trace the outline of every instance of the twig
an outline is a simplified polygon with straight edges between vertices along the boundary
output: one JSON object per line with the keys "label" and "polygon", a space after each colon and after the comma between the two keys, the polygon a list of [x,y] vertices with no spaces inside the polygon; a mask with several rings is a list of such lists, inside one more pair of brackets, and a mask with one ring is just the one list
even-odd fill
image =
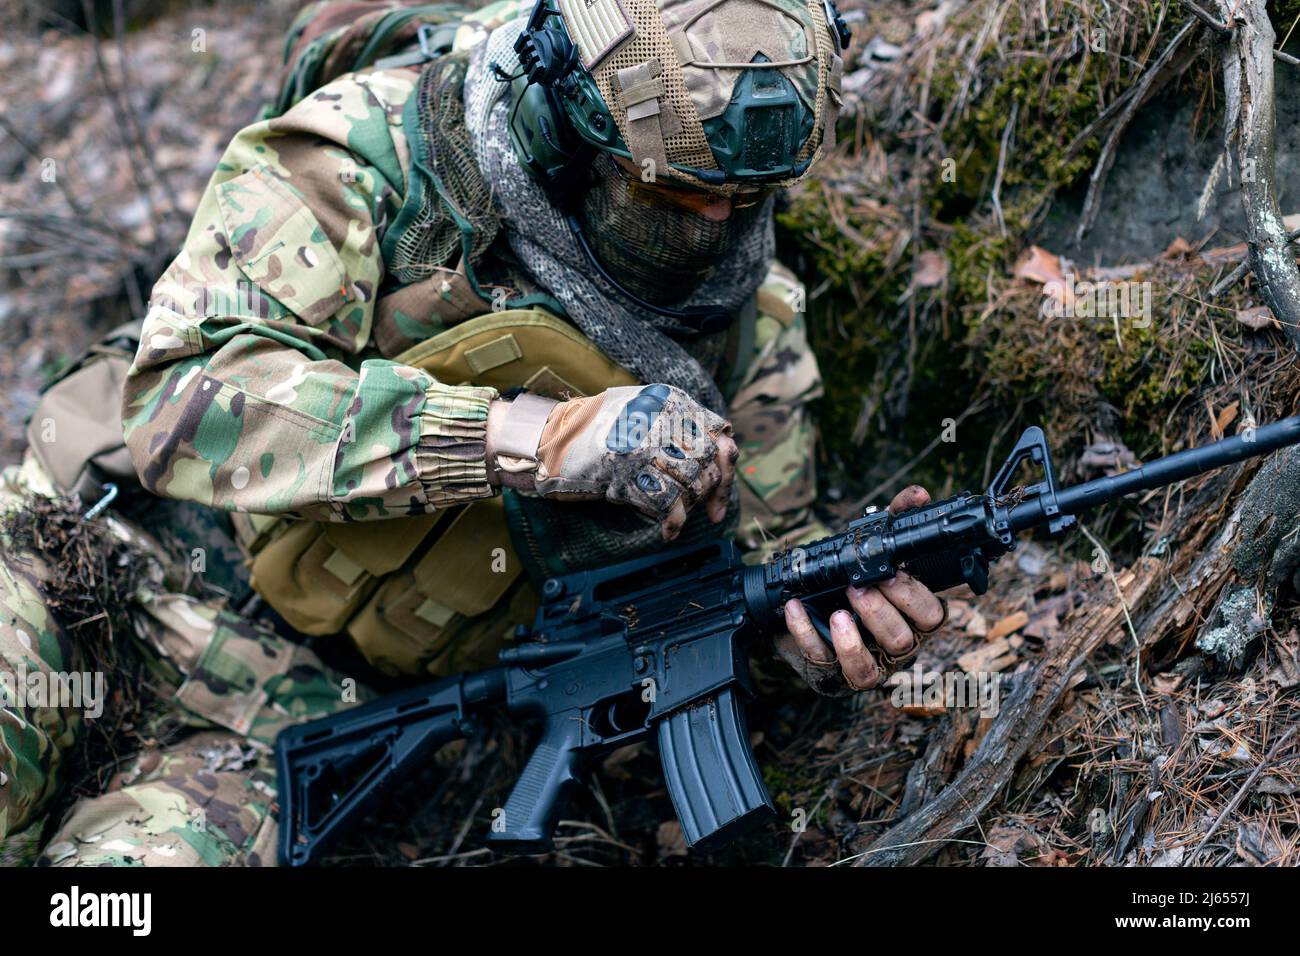
{"label": "twig", "polygon": [[140,252],[144,251],[134,239],[105,222],[101,223],[90,218],[68,217],[37,210],[23,210],[0,208],[0,219],[11,219],[43,227],[48,232],[61,234],[66,238],[75,239],[84,246],[85,242],[85,230],[89,228],[101,233],[103,237],[122,247],[131,246],[134,251]]}
{"label": "twig", "polygon": [[485,794],[480,792],[452,842],[445,856],[449,858],[456,856],[474,821],[476,815],[483,802]]}
{"label": "twig", "polygon": [[123,0],[113,0],[114,39],[119,51],[118,64],[122,79],[122,97],[140,152],[146,157],[153,175],[160,184],[167,198],[171,216],[178,221],[183,217],[177,192],[169,177],[155,161],[154,152],[150,147],[144,127],[131,100],[129,92],[134,85],[130,70],[128,53],[125,42],[126,20]]}
{"label": "twig", "polygon": [[[1231,273],[1213,286],[1207,294],[1210,299],[1217,298],[1243,278],[1251,270],[1250,258],[1248,254]],[[1286,239],[1288,245],[1300,238],[1300,228],[1288,233]]]}
{"label": "twig", "polygon": [[1151,716],[1140,680],[1142,647],[1132,619],[1129,606],[1117,577],[1108,551],[1081,520],[1078,524],[1079,529],[1098,550],[1104,555],[1107,573],[1119,599],[1127,627],[1134,644],[1135,654],[1133,679],[1135,688],[1143,709],[1150,721]]}
{"label": "twig", "polygon": [[992,202],[997,223],[1003,237],[1007,236],[1005,220],[1000,199],[1000,192],[1004,175],[1009,143],[1015,127],[1019,109],[1019,101],[1015,100],[1012,104],[1010,115],[1002,135],[998,163],[992,193]]}
{"label": "twig", "polygon": [[[789,845],[781,864],[783,868],[788,866],[796,846],[806,830],[806,825],[804,828],[796,831]],[[827,787],[807,815],[806,823],[810,823],[824,802],[830,795],[834,787],[834,783]]]}
{"label": "twig", "polygon": [[992,846],[984,841],[950,838],[913,841],[908,843],[894,844],[887,847],[872,848],[836,861],[831,866],[837,866],[864,859],[872,854],[939,843],[963,844],[985,847]]}
{"label": "twig", "polygon": [[[1214,31],[1222,36],[1227,36],[1233,32],[1233,26],[1220,21],[1191,0],[1182,0],[1183,5],[1198,19]],[[1279,48],[1275,48],[1272,53],[1275,59],[1293,66],[1300,66],[1300,59],[1284,52]],[[1285,46],[1286,40],[1285,38],[1280,46]]]}
{"label": "twig", "polygon": [[[179,207],[169,183],[156,164],[153,152],[144,138],[143,131],[130,100],[129,94],[113,81],[103,54],[102,44],[95,30],[96,19],[92,0],[81,0],[96,65],[104,92],[122,135],[124,148],[139,153],[141,163],[130,164],[137,187],[156,221],[158,216],[151,185],[142,174],[141,165],[148,168],[167,194],[172,214],[179,217]],[[119,49],[120,58],[125,59],[125,49]]]}
{"label": "twig", "polygon": [[[855,511],[870,504],[877,495],[893,487],[898,480],[911,471],[933,451],[944,440],[942,432],[909,461],[859,499],[858,503],[851,510]],[[953,427],[959,424],[972,414],[982,411],[987,405],[986,399],[980,398],[965,410],[955,419]]]}
{"label": "twig", "polygon": [[1183,6],[1198,19],[1217,33],[1228,34],[1233,30],[1231,26],[1220,21],[1192,0],[1182,0]]}
{"label": "twig", "polygon": [[[37,146],[20,133],[1,112],[0,115],[0,128],[18,143],[21,148],[34,158],[43,159]],[[90,211],[71,191],[67,186],[63,178],[55,174],[54,179],[55,184],[65,198],[71,209],[79,215],[87,215]]]}
{"label": "twig", "polygon": [[[864,848],[867,853],[858,855],[859,865],[917,865],[934,852],[932,844],[944,843],[975,824],[996,797],[1011,782],[1019,762],[1031,748],[1041,746],[1040,735],[1070,685],[1072,676],[1121,623],[1120,614],[1111,603],[1095,602],[1088,613],[1074,621],[1065,637],[1052,645],[1033,668],[1017,676],[1016,683],[973,754],[955,778],[938,795]],[[1158,576],[1159,562],[1143,557],[1134,565],[1135,577],[1127,598],[1136,607],[1145,607]]]}

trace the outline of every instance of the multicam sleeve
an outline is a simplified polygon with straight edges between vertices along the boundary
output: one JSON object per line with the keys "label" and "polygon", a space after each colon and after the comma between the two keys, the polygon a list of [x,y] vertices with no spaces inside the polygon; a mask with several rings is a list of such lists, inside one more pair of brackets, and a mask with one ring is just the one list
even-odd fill
{"label": "multicam sleeve", "polygon": [[495,389],[441,384],[417,368],[381,359],[360,359],[370,340],[376,292],[385,272],[380,246],[384,229],[400,208],[409,160],[401,131],[402,109],[414,86],[414,71],[397,70],[346,77],[324,87],[280,118],[247,127],[231,143],[202,198],[183,249],[156,285],[124,396],[126,441],[144,485],[158,495],[198,501],[224,509],[332,520],[364,520],[424,513],[443,505],[492,494],[483,457],[487,410]]}
{"label": "multicam sleeve", "polygon": [[740,451],[737,470],[741,507],[740,542],[749,552],[746,560],[762,560],[776,551],[825,536],[829,531],[811,514],[815,491],[815,431],[809,404],[823,393],[818,363],[808,343],[802,310],[803,288],[791,272],[779,264],[774,264],[759,292],[756,325],[748,364],[731,399],[731,416]]}

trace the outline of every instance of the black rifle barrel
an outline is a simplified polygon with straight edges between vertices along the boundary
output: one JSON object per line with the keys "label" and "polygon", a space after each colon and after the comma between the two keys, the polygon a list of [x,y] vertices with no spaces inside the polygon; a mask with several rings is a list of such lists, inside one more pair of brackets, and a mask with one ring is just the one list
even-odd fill
{"label": "black rifle barrel", "polygon": [[[1295,415],[1230,438],[1154,460],[1145,465],[1121,474],[1097,479],[1061,490],[1056,496],[1056,502],[1062,514],[1078,514],[1088,509],[1132,493],[1165,486],[1214,469],[1300,443],[1300,415]],[[1010,517],[1012,529],[1018,531],[1037,526],[1043,522],[1042,502],[1032,500],[1013,507]]]}

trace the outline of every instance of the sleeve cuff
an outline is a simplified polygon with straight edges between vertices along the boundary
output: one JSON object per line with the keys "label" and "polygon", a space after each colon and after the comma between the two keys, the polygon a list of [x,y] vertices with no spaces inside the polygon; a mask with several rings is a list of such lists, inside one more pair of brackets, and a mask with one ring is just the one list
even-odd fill
{"label": "sleeve cuff", "polygon": [[493,495],[496,491],[487,481],[486,450],[486,430],[489,404],[500,396],[496,389],[476,386],[451,386],[435,383],[426,388],[426,401],[420,416],[420,434],[417,450],[419,477],[428,502],[436,508]]}

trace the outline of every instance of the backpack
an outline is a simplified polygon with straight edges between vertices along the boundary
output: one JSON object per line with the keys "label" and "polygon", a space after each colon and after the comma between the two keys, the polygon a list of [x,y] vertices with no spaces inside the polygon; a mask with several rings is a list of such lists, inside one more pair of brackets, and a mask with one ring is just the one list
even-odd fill
{"label": "backpack", "polygon": [[262,109],[261,119],[279,117],[312,92],[344,74],[372,67],[393,68],[432,60],[451,49],[455,34],[468,9],[451,3],[413,4],[396,0],[320,0],[300,10],[287,33],[284,50],[284,69],[277,98]]}

